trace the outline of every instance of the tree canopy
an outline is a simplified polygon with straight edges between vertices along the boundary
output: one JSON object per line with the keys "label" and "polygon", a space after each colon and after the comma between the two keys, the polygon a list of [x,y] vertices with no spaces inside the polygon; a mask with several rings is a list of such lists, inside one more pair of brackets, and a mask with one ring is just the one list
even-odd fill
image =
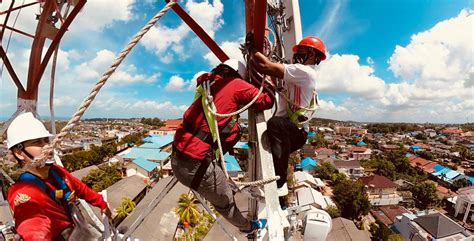
{"label": "tree canopy", "polygon": [[119,167],[116,165],[103,165],[96,169],[93,170],[85,177],[81,180],[94,190],[97,191],[101,191],[112,185],[121,179],[121,173]]}
{"label": "tree canopy", "polygon": [[364,184],[360,182],[354,182],[348,179],[344,179],[337,183],[334,188],[333,192],[334,196],[334,200],[336,200],[338,208],[341,210],[341,216],[353,220],[358,219],[362,215],[366,215],[370,210],[370,202],[369,202]]}
{"label": "tree canopy", "polygon": [[421,182],[423,183],[418,183],[412,188],[412,192],[415,203],[415,206],[423,210],[431,207],[436,205],[439,201],[439,199],[437,195],[436,187],[433,183],[429,182]]}

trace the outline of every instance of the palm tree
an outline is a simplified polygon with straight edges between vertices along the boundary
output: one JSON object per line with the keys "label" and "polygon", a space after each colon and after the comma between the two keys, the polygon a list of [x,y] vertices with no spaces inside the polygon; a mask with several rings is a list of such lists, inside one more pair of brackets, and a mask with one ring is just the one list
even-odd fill
{"label": "palm tree", "polygon": [[184,224],[187,223],[193,226],[198,222],[201,216],[201,214],[197,206],[198,200],[191,194],[182,194],[179,198],[178,202],[178,206],[175,208],[175,212],[178,216],[180,220],[180,222]]}
{"label": "palm tree", "polygon": [[121,205],[117,208],[115,210],[116,214],[117,212],[117,217],[121,219],[126,217],[133,211],[136,206],[135,202],[129,197],[124,197],[123,196]]}

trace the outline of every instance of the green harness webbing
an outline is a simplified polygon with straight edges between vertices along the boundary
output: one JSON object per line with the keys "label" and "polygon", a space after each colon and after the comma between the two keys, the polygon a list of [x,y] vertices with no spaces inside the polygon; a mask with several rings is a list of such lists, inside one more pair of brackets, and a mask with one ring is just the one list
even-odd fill
{"label": "green harness webbing", "polygon": [[291,106],[292,104],[288,101],[290,98],[288,93],[287,100],[287,112],[291,122],[295,123],[300,129],[302,126],[302,122],[305,122],[308,118],[304,115],[307,113],[308,109],[313,109],[317,106],[316,93],[317,92],[313,92],[313,97],[310,102],[309,107],[305,108],[300,106],[296,111],[291,110]]}
{"label": "green harness webbing", "polygon": [[[214,144],[217,140],[217,136],[216,129],[218,132],[218,126],[215,125],[215,117],[209,110],[207,104],[208,104],[207,99],[207,97],[203,87],[202,84],[197,87],[196,92],[194,99],[195,102],[198,98],[201,98],[202,107],[204,112],[205,117],[211,133],[213,142]],[[217,150],[214,150],[215,154],[216,160],[220,160],[220,151],[218,147]],[[235,123],[237,122],[237,116],[233,116],[232,119],[235,121],[233,122],[231,119],[231,123]],[[212,149],[212,144],[211,147]]]}

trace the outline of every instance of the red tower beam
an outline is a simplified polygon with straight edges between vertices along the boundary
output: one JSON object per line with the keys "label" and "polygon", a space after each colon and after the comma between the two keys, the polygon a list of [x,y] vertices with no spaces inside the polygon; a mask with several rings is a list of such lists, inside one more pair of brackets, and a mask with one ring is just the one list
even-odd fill
{"label": "red tower beam", "polygon": [[[208,47],[216,56],[222,63],[230,58],[228,56],[216,43],[204,30],[189,14],[185,12],[181,6],[177,3],[171,8],[181,17],[181,18],[194,32]],[[169,0],[165,0],[167,3],[171,1]]]}

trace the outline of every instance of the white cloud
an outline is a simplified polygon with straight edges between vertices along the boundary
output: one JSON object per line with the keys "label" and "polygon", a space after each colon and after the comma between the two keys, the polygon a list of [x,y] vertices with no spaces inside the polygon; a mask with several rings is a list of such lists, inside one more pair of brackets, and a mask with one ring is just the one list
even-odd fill
{"label": "white cloud", "polygon": [[182,77],[175,75],[171,77],[168,83],[165,88],[166,90],[171,91],[178,91],[182,90],[182,89],[186,84],[186,83]]}
{"label": "white cloud", "polygon": [[[145,35],[140,43],[144,46],[146,50],[150,51],[157,55],[162,62],[168,64],[173,60],[175,55],[181,60],[184,60],[190,57],[187,51],[190,47],[188,43],[192,42],[191,38],[197,38],[193,35],[189,34],[191,30],[183,21],[178,27],[174,28],[169,27],[159,24],[151,28],[149,32]],[[216,31],[220,29],[224,23],[222,17],[224,7],[220,0],[214,0],[212,4],[208,0],[201,2],[197,2],[190,0],[186,2],[185,7],[190,16],[213,38]]]}
{"label": "white cloud", "polygon": [[195,74],[194,75],[191,80],[185,80],[181,77],[178,75],[173,75],[168,82],[165,88],[165,90],[170,91],[185,91],[183,90],[194,91],[196,88],[197,78],[201,75],[207,72],[203,71],[200,71]]}
{"label": "white cloud", "polygon": [[358,64],[359,57],[355,55],[344,55],[334,54],[327,60],[323,62],[316,68],[318,77],[317,87],[319,91],[338,92],[347,92],[368,98],[379,98],[383,95],[385,88],[385,84],[383,80],[374,75],[374,70],[371,66],[366,66]]}
{"label": "white cloud", "polygon": [[[75,67],[74,70],[78,79],[78,80],[86,82],[98,80],[114,61],[116,56],[111,50],[104,49],[97,52],[95,58],[89,61],[80,64]],[[135,65],[131,64],[126,64],[122,63],[116,70],[112,75],[108,81],[114,84],[120,85],[124,85],[141,82],[150,84],[156,82],[156,79],[160,76],[159,72],[149,76],[142,74],[137,74],[138,71]]]}
{"label": "white cloud", "polygon": [[117,21],[129,21],[132,17],[132,7],[136,0],[122,0],[118,1],[108,0],[97,0],[95,1],[88,1],[80,13],[77,17],[74,23],[73,31],[78,32],[82,32],[90,30],[95,31],[99,31]]}
{"label": "white cloud", "polygon": [[[243,56],[240,49],[239,50],[240,45],[243,41],[243,39],[240,39],[236,42],[228,41],[224,41],[223,43],[219,45],[222,50],[229,56],[229,58],[237,59],[243,61],[244,61]],[[208,52],[204,57],[210,64],[210,65],[214,67],[221,63],[217,57],[211,52]]]}
{"label": "white cloud", "polygon": [[409,44],[404,47],[400,46],[396,46],[395,50],[389,61],[390,69],[399,77],[403,80],[411,83],[415,83],[421,87],[430,88],[446,88],[458,84],[458,87],[463,87],[465,83],[472,81],[472,67],[474,52],[472,37],[472,25],[474,18],[474,10],[462,10],[458,16],[438,23],[432,28],[426,31],[413,35]]}

